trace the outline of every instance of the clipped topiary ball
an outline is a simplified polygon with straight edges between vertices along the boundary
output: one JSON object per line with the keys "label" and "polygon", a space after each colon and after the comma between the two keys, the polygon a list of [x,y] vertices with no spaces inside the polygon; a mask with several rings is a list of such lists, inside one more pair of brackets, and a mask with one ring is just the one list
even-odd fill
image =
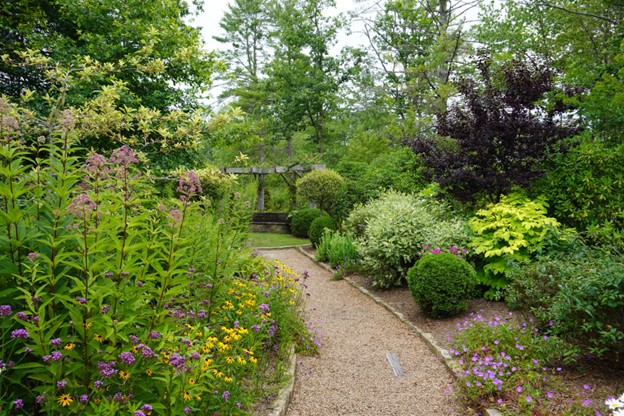
{"label": "clipped topiary ball", "polygon": [[324,215],[313,220],[310,226],[309,233],[309,238],[314,247],[318,246],[323,236],[325,229],[337,230],[337,224],[334,219],[327,215]]}
{"label": "clipped topiary ball", "polygon": [[476,273],[473,267],[464,260],[451,253],[427,255],[420,260],[409,270],[407,279],[410,290],[416,302],[425,314],[435,318],[454,316],[466,310],[467,306],[466,302],[476,283]]}
{"label": "clipped topiary ball", "polygon": [[315,219],[321,217],[321,211],[316,208],[309,208],[293,211],[289,214],[290,222],[290,226],[291,234],[296,237],[304,238],[308,238],[309,234],[309,230],[312,223]]}

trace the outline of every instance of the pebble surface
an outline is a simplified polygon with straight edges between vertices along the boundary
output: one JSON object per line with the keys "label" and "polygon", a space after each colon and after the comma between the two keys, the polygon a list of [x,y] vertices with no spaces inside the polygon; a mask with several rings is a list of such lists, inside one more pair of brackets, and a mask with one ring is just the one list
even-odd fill
{"label": "pebble surface", "polygon": [[[268,258],[277,259],[300,274],[308,271],[306,309],[313,324],[323,336],[320,354],[314,357],[298,356],[294,393],[287,411],[286,416],[319,416],[374,415],[411,416],[430,415],[453,416],[462,414],[452,394],[444,391],[453,381],[446,367],[414,332],[388,311],[345,281],[332,281],[330,273],[295,249],[281,250],[261,250],[260,254]],[[397,354],[404,376],[396,377],[387,357],[387,353]]]}

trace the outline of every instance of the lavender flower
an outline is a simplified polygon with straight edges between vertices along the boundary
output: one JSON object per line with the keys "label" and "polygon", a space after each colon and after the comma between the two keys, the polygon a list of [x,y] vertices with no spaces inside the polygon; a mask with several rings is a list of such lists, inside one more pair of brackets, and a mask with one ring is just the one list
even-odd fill
{"label": "lavender flower", "polygon": [[0,305],[0,316],[8,316],[12,315],[12,310],[10,305]]}
{"label": "lavender flower", "polygon": [[28,331],[24,329],[16,329],[18,330],[13,330],[11,333],[11,337],[12,339],[16,339],[20,338],[23,339],[27,339],[30,337]]}

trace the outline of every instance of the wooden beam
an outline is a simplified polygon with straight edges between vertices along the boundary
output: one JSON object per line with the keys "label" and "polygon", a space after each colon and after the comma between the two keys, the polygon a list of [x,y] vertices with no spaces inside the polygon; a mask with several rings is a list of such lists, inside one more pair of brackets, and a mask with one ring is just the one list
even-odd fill
{"label": "wooden beam", "polygon": [[322,164],[318,164],[306,165],[297,164],[290,167],[279,166],[268,168],[257,167],[241,168],[234,167],[228,168],[228,167],[220,169],[227,174],[271,174],[275,173],[282,174],[288,172],[297,172],[295,173],[307,172],[313,170],[326,169],[326,165]]}

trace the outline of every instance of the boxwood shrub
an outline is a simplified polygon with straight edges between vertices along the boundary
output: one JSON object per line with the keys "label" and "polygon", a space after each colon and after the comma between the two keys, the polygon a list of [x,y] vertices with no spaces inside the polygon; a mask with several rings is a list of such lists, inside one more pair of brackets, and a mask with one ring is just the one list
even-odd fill
{"label": "boxwood shrub", "polygon": [[425,314],[435,318],[454,316],[466,310],[469,297],[476,283],[476,273],[473,267],[468,263],[454,254],[448,253],[426,255],[413,266],[408,273],[408,285],[415,300]]}
{"label": "boxwood shrub", "polygon": [[324,215],[314,219],[311,224],[309,231],[309,238],[314,247],[318,246],[321,240],[326,229],[331,230],[336,230],[338,227],[336,222],[333,218],[328,215]]}
{"label": "boxwood shrub", "polygon": [[321,217],[321,213],[320,209],[314,208],[307,208],[304,209],[293,211],[289,214],[291,234],[296,237],[305,238],[309,238],[309,233],[310,227],[313,221],[317,218]]}

